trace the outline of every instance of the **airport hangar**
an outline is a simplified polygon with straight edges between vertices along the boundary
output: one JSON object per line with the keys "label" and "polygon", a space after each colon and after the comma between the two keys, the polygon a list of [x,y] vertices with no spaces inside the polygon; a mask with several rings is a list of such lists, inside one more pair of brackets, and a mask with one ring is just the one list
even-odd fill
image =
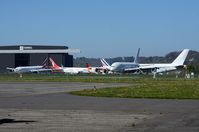
{"label": "airport hangar", "polygon": [[[45,59],[50,57],[54,59],[55,60],[57,64],[62,65],[65,67],[72,67],[73,65],[73,55],[68,54],[71,53],[78,53],[79,51],[79,49],[70,49],[66,46],[58,46],[40,45],[12,45],[8,46],[0,46],[0,73],[5,73],[9,71],[5,68],[9,67],[14,68],[20,66],[31,66],[42,65],[42,64],[45,60]],[[49,61],[47,61],[47,65],[49,65]]]}

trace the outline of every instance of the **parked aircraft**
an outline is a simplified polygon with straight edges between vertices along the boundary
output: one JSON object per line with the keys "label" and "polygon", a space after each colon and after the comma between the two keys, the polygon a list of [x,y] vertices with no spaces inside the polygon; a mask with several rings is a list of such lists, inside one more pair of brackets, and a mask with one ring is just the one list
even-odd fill
{"label": "parked aircraft", "polygon": [[[150,70],[151,72],[158,73],[166,72],[170,71],[177,70],[177,68],[181,68],[185,67],[184,64],[184,62],[189,52],[189,49],[184,49],[172,63],[164,63],[160,64],[162,63],[154,64],[139,64],[139,67],[141,71]],[[133,69],[126,69],[126,71],[130,70],[130,71]]]}
{"label": "parked aircraft", "polygon": [[21,66],[14,68],[7,67],[6,69],[10,71],[10,72],[19,73],[17,74],[28,73],[36,73],[43,72],[52,71],[52,69],[46,68],[46,64],[47,58],[46,58],[43,63],[43,65],[39,66],[40,65],[36,66]]}
{"label": "parked aircraft", "polygon": [[87,63],[86,66],[88,69],[90,73],[99,74],[104,74],[108,71],[107,70],[106,68],[102,66],[98,67],[94,67]]}
{"label": "parked aircraft", "polygon": [[52,69],[46,69],[45,66],[25,66],[21,67],[11,68],[8,67],[6,68],[12,72],[19,73],[19,74],[24,73],[37,73],[47,71],[52,71]]}
{"label": "parked aircraft", "polygon": [[100,74],[104,74],[108,73],[108,69],[102,65],[103,66],[95,67],[94,67],[89,64],[87,64],[87,66],[89,69],[91,73]]}
{"label": "parked aircraft", "polygon": [[86,73],[92,73],[97,74],[97,72],[92,67],[91,68],[89,64],[86,65],[88,66],[84,68],[82,67],[61,67],[56,64],[52,58],[50,58],[50,61],[52,65],[53,70],[62,71],[65,73],[69,74],[73,74]]}
{"label": "parked aircraft", "polygon": [[134,62],[115,62],[111,65],[108,64],[103,58],[101,59],[100,60],[103,65],[103,67],[105,67],[108,71],[109,69],[109,73],[121,73],[126,71],[126,69],[130,69],[131,68],[135,70],[139,70],[139,65],[138,60],[140,49],[140,47],[137,52],[137,54],[134,60]]}
{"label": "parked aircraft", "polygon": [[131,72],[140,71],[138,72],[150,71],[154,73],[160,73],[170,71],[176,70],[179,67],[184,67],[184,62],[188,54],[189,50],[190,49],[184,49],[180,54],[172,63],[158,64],[139,64],[138,60],[139,54],[139,49],[136,57],[134,61],[135,62],[116,62],[111,65],[111,66],[103,59],[101,59],[101,61],[106,68],[111,72]]}

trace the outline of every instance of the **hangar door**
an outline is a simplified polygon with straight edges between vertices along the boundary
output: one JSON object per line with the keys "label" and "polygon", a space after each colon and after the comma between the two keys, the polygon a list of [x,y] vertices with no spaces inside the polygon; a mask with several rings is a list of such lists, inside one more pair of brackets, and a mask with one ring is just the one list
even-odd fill
{"label": "hangar door", "polygon": [[29,64],[30,60],[29,62],[30,58],[30,54],[15,54],[15,67],[22,66],[29,66],[30,62]]}

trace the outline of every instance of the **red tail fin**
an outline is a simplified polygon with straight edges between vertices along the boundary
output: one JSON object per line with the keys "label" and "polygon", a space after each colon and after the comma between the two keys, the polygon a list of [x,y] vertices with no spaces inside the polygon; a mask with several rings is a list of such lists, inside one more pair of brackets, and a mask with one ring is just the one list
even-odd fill
{"label": "red tail fin", "polygon": [[92,72],[90,70],[92,69],[90,64],[88,63],[86,63],[86,67],[89,73]]}
{"label": "red tail fin", "polygon": [[86,63],[86,67],[89,68],[92,66],[88,63]]}
{"label": "red tail fin", "polygon": [[50,61],[52,65],[53,69],[61,69],[61,67],[59,66],[54,62],[52,58],[50,58]]}

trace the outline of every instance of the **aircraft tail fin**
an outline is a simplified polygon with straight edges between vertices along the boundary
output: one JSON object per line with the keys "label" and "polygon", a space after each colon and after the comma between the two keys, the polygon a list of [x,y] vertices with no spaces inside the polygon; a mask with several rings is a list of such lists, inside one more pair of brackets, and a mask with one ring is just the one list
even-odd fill
{"label": "aircraft tail fin", "polygon": [[88,73],[91,73],[91,69],[92,69],[90,64],[88,63],[86,63],[86,67],[88,71]]}
{"label": "aircraft tail fin", "polygon": [[137,54],[134,60],[134,63],[139,63],[139,60],[140,48],[138,48]]}
{"label": "aircraft tail fin", "polygon": [[49,58],[52,65],[52,68],[56,70],[61,69],[61,67],[56,64],[52,58]]}
{"label": "aircraft tail fin", "polygon": [[101,58],[100,60],[102,64],[102,66],[106,68],[106,69],[110,69],[111,66],[104,60],[106,59]]}
{"label": "aircraft tail fin", "polygon": [[183,65],[185,60],[188,54],[189,50],[190,49],[184,49],[178,56],[171,64],[175,66],[179,66]]}
{"label": "aircraft tail fin", "polygon": [[47,67],[48,59],[47,57],[43,62],[42,65],[43,67]]}
{"label": "aircraft tail fin", "polygon": [[92,66],[88,63],[86,63],[86,68],[90,68]]}

